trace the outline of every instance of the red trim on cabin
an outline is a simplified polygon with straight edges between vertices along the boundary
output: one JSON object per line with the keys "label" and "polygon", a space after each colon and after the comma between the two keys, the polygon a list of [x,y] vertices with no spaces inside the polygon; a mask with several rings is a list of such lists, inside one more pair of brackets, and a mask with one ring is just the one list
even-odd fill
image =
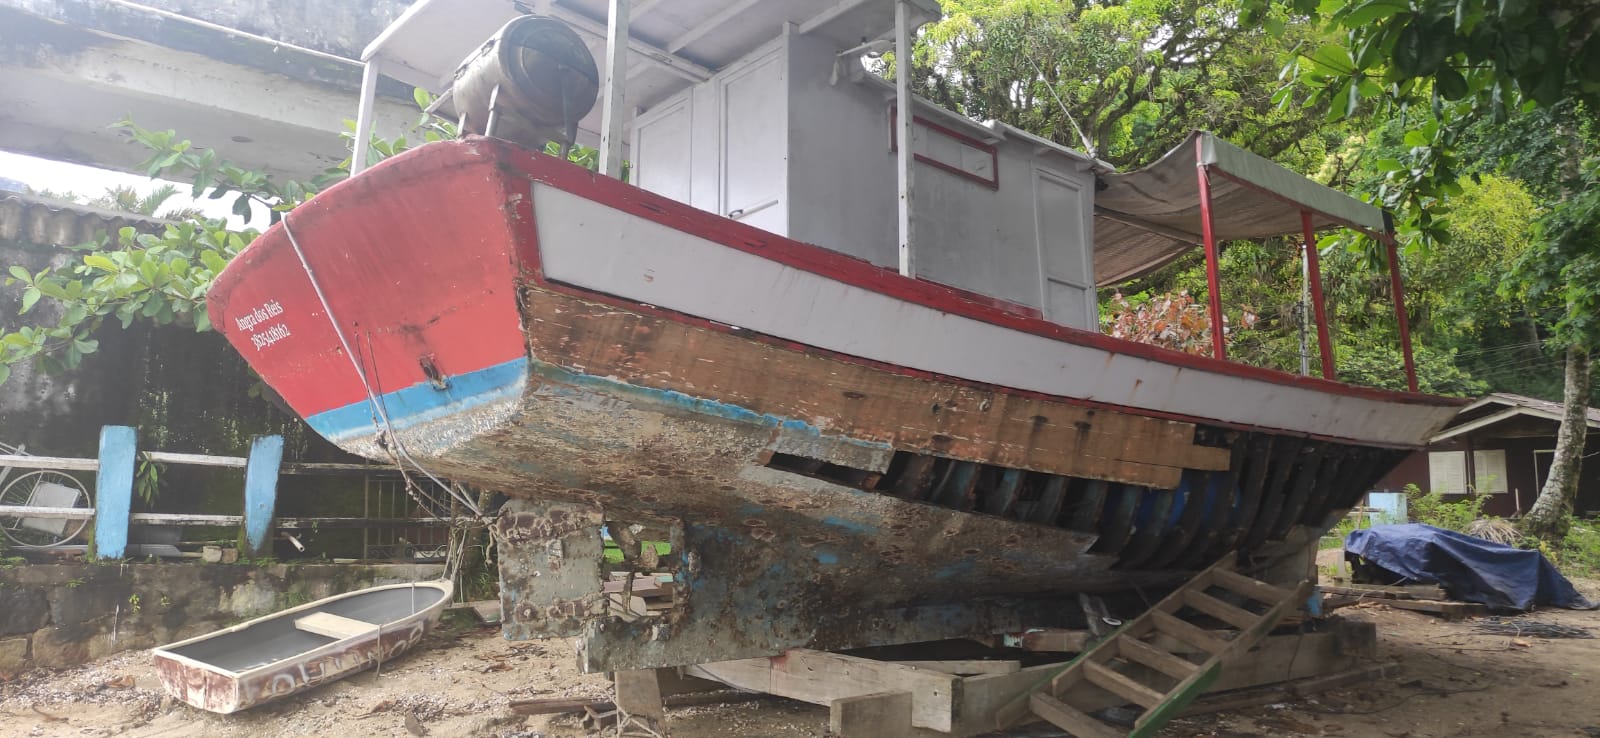
{"label": "red trim on cabin", "polygon": [[1038,318],[1019,315],[1011,304],[920,279],[908,277],[848,255],[785,238],[594,173],[581,167],[498,140],[469,136],[467,145],[498,147],[525,176],[668,227],[679,229],[727,246],[858,287],[999,326],[1069,342],[1192,369],[1300,387],[1316,391],[1375,400],[1441,406],[1461,403],[1457,399],[1364,387],[1189,354],[1157,346],[1118,339],[1100,333],[1056,324]]}
{"label": "red trim on cabin", "polygon": [[[992,177],[987,179],[946,163],[921,154],[912,154],[915,160],[965,179],[981,184],[993,190],[999,190],[997,147],[936,123],[924,117],[913,115],[913,123],[921,125],[936,133],[941,134],[984,152],[990,156]],[[889,131],[891,152],[896,152],[898,148],[897,109],[890,105],[889,112],[890,120]]]}

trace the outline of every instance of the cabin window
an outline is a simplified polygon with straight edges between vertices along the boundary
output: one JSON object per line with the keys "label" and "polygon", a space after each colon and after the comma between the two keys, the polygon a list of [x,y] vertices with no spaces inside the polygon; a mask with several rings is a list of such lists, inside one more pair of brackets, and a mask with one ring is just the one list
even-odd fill
{"label": "cabin window", "polygon": [[1448,495],[1466,494],[1467,488],[1467,480],[1465,452],[1458,451],[1428,453],[1429,469],[1429,492],[1437,492]]}
{"label": "cabin window", "polygon": [[[918,162],[992,189],[999,189],[998,164],[998,150],[995,146],[965,135],[920,116],[914,116],[912,134],[914,159]],[[895,151],[898,147],[897,111],[892,105],[889,110],[890,126],[890,150]]]}
{"label": "cabin window", "polygon": [[1502,449],[1473,451],[1473,467],[1474,489],[1478,494],[1502,494],[1508,492],[1506,460],[1506,452]]}

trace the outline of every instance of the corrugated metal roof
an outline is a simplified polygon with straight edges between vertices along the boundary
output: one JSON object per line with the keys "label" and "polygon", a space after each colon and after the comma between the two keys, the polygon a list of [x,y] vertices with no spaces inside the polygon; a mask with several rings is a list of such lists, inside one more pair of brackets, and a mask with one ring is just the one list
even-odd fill
{"label": "corrugated metal roof", "polygon": [[123,227],[132,227],[141,232],[157,232],[170,222],[162,219],[78,204],[63,200],[22,193],[0,192],[0,241],[20,241],[53,246],[70,246],[94,240],[102,233],[115,233]]}

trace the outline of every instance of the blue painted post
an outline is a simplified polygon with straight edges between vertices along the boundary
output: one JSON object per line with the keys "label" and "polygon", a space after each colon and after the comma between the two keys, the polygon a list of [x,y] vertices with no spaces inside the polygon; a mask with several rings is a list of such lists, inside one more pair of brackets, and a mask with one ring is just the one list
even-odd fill
{"label": "blue painted post", "polygon": [[104,426],[99,443],[99,465],[96,478],[94,558],[122,559],[127,546],[136,454],[136,430],[126,426]]}
{"label": "blue painted post", "polygon": [[283,450],[283,437],[275,435],[254,437],[246,466],[244,510],[244,523],[247,545],[250,555],[258,557],[267,553],[275,509],[276,487]]}

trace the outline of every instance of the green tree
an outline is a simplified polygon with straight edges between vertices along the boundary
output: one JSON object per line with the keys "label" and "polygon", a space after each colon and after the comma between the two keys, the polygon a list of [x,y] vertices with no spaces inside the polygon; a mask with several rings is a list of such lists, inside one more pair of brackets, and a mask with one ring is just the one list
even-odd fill
{"label": "green tree", "polygon": [[1268,14],[1267,23],[1241,23],[1238,0],[1083,0],[944,0],[945,19],[924,29],[914,69],[917,91],[943,105],[978,119],[995,119],[1070,146],[1081,147],[1120,167],[1141,165],[1158,157],[1199,127],[1236,141],[1248,141],[1253,151],[1274,158],[1301,148],[1308,161],[1321,159],[1320,120],[1281,109],[1274,98],[1278,72],[1311,30],[1307,24],[1285,25],[1287,14]]}
{"label": "green tree", "polygon": [[1377,195],[1404,218],[1403,236],[1418,246],[1450,239],[1447,211],[1450,199],[1462,194],[1463,150],[1471,146],[1493,153],[1501,170],[1522,180],[1543,199],[1544,208],[1535,225],[1535,244],[1511,265],[1505,290],[1539,309],[1554,303],[1562,313],[1550,323],[1551,341],[1565,352],[1564,415],[1550,477],[1524,522],[1524,530],[1551,540],[1560,539],[1575,493],[1586,432],[1585,412],[1590,398],[1590,352],[1600,334],[1600,224],[1600,152],[1593,117],[1600,108],[1600,4],[1584,0],[1250,0],[1245,17],[1265,18],[1286,10],[1319,18],[1343,39],[1310,51],[1286,71],[1298,87],[1310,90],[1306,103],[1331,102],[1330,114],[1344,117],[1372,104],[1396,109],[1416,123],[1404,136],[1409,149],[1400,157],[1380,162],[1387,175]]}
{"label": "green tree", "polygon": [[199,220],[205,216],[200,209],[192,207],[163,209],[165,203],[181,191],[176,185],[163,184],[142,195],[136,188],[126,185],[120,185],[107,189],[105,193],[87,203],[92,206],[132,213],[169,220]]}
{"label": "green tree", "polygon": [[[24,284],[20,313],[34,316],[34,323],[0,335],[0,385],[10,377],[12,365],[32,361],[48,373],[74,367],[99,348],[95,336],[109,319],[125,328],[138,319],[158,325],[178,324],[200,331],[211,330],[204,300],[217,274],[260,233],[252,228],[233,230],[225,220],[204,218],[198,210],[169,212],[180,217],[158,234],[141,234],[125,227],[114,240],[110,235],[72,248],[82,254],[77,263],[59,269],[47,268],[36,273],[10,265],[5,284]],[[232,212],[248,224],[256,203],[276,216],[301,204],[326,187],[348,177],[349,160],[308,182],[280,181],[264,173],[233,164],[213,150],[197,148],[171,130],[149,131],[126,119],[114,125],[151,154],[141,167],[149,176],[192,181],[192,196],[232,200]],[[178,189],[164,185],[145,197],[130,188],[111,190],[103,202],[147,214],[158,210]],[[455,125],[423,112],[413,128],[419,140],[433,142],[456,137]],[[385,140],[374,136],[369,142],[369,161],[375,163],[407,149],[407,138]],[[594,149],[574,146],[568,158],[593,169],[598,159]],[[34,310],[45,298],[60,308],[46,317]],[[419,109],[426,109],[433,99],[421,89],[414,92]],[[346,120],[346,128],[353,133],[355,122]],[[553,143],[545,153],[557,152]],[[345,138],[353,146],[353,134]]]}

